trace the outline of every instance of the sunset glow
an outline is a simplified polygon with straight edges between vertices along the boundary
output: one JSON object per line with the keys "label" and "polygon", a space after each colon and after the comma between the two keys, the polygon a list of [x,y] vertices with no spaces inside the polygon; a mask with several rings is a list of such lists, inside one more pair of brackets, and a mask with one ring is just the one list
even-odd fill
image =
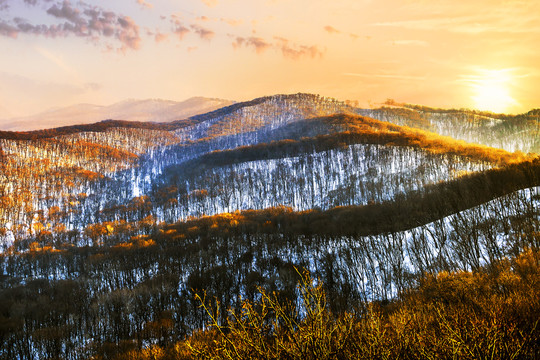
{"label": "sunset glow", "polygon": [[318,0],[195,0],[191,1],[129,0],[80,2],[73,0],[0,0],[0,119],[31,114],[52,108],[82,103],[106,105],[129,98],[141,99],[152,98],[183,100],[193,96],[205,96],[241,101],[278,93],[309,92],[342,99],[357,100],[363,106],[377,105],[389,98],[403,102],[450,108],[478,108],[491,111],[525,112],[540,105],[538,94],[540,81],[539,53],[536,46],[540,41],[540,1],[507,0],[503,1],[349,0],[324,1]]}
{"label": "sunset glow", "polygon": [[517,101],[511,96],[509,88],[510,83],[513,79],[508,71],[502,71],[486,70],[482,75],[470,80],[471,84],[470,85],[475,93],[472,97],[474,101],[476,109],[502,113],[506,112],[513,106],[518,105]]}

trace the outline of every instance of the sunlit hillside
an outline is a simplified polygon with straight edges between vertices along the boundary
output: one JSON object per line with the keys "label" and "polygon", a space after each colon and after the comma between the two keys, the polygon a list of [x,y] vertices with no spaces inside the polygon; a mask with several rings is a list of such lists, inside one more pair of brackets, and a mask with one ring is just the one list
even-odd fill
{"label": "sunlit hillside", "polygon": [[[288,358],[293,359],[426,358],[534,358],[538,352],[538,249],[540,245],[540,156],[533,151],[537,145],[536,111],[518,117],[404,105],[368,110],[331,98],[304,93],[257,98],[172,122],[141,122],[116,120],[23,132],[0,131],[0,359],[111,359]],[[508,146],[493,147],[501,139],[509,140]],[[488,127],[495,136],[487,139]]]}

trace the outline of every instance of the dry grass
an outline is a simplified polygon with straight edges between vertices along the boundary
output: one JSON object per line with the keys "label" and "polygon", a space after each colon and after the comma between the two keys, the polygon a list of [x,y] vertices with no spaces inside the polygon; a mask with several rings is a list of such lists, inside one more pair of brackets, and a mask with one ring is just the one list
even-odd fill
{"label": "dry grass", "polygon": [[412,289],[390,304],[369,303],[358,313],[332,314],[326,306],[326,296],[321,283],[313,281],[308,274],[303,273],[297,289],[300,301],[297,305],[280,300],[278,295],[261,289],[258,301],[243,301],[240,309],[229,309],[224,317],[218,304],[201,295],[198,299],[210,318],[207,329],[198,331],[186,340],[164,349],[156,347],[124,354],[117,359],[296,359],[302,360],[319,359],[536,359],[540,354],[540,252],[527,249],[514,259],[507,259],[476,272],[441,273],[436,276],[426,276],[417,289]]}

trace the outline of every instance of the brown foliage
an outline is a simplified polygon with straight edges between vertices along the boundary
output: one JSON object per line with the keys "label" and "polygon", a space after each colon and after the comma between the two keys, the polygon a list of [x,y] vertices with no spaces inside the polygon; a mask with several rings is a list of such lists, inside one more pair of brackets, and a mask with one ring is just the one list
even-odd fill
{"label": "brown foliage", "polygon": [[393,124],[366,117],[348,114],[339,114],[331,116],[306,120],[310,127],[322,127],[332,129],[330,134],[296,140],[288,139],[248,146],[242,146],[231,150],[215,151],[204,155],[197,159],[187,163],[183,168],[189,172],[201,166],[221,166],[238,162],[292,156],[304,152],[323,151],[354,144],[375,144],[391,146],[408,146],[425,150],[432,153],[453,155],[473,161],[488,162],[500,166],[535,159],[537,155],[518,152],[511,153],[504,150],[466,142],[423,130]]}
{"label": "brown foliage", "polygon": [[387,232],[394,232],[406,230],[428,223],[457,212],[462,211],[518,190],[540,185],[540,160],[536,160],[513,164],[479,173],[467,175],[452,181],[436,184],[427,188],[424,193],[412,193],[391,201],[361,206],[343,206],[324,211],[312,210],[297,212],[287,207],[277,207],[260,210],[247,210],[192,219],[166,226],[164,231],[174,230],[174,236],[164,236],[166,241],[177,239],[231,235],[262,233],[274,233],[278,230],[284,234],[296,236],[301,235],[309,236],[314,235],[374,235]]}
{"label": "brown foliage", "polygon": [[115,120],[105,120],[97,123],[82,125],[77,125],[61,127],[50,129],[17,132],[9,131],[0,131],[0,139],[21,140],[31,140],[51,138],[83,132],[103,132],[113,128],[131,128],[138,129],[161,130],[168,131],[183,127],[192,123],[188,120],[182,122],[168,123],[158,123],[133,121]]}
{"label": "brown foliage", "polygon": [[308,274],[303,274],[298,286],[301,302],[297,305],[282,301],[276,295],[259,288],[260,295],[256,301],[243,301],[238,309],[228,309],[225,323],[221,322],[219,303],[208,300],[204,294],[196,295],[210,319],[207,329],[194,332],[188,339],[163,348],[152,346],[141,351],[129,351],[130,357],[119,357],[119,359],[308,359],[485,359],[535,359],[540,351],[540,334],[538,330],[540,315],[540,254],[537,250],[527,249],[517,257],[495,263],[477,272],[444,273],[425,277],[419,287],[410,290],[390,304],[370,303],[356,314],[334,314],[326,307],[326,296],[320,283],[314,283]]}

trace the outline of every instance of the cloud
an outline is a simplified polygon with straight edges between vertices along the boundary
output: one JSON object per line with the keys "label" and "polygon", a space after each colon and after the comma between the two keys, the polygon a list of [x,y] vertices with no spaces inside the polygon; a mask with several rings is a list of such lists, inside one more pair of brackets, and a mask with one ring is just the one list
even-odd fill
{"label": "cloud", "polygon": [[125,48],[138,49],[140,48],[141,39],[139,35],[139,28],[135,21],[128,16],[118,17],[118,22],[121,26],[121,30],[117,32],[117,37],[123,45],[122,49],[124,50]]}
{"label": "cloud", "polygon": [[212,31],[197,24],[193,24],[190,26],[193,31],[201,37],[199,38],[206,40],[210,40],[215,36],[215,32]]}
{"label": "cloud", "polygon": [[354,33],[349,33],[343,32],[330,25],[327,25],[323,27],[323,28],[326,32],[332,35],[341,35],[339,34],[348,35],[351,39],[356,40],[361,37],[360,36]]}
{"label": "cloud", "polygon": [[180,40],[183,40],[186,34],[187,34],[191,32],[188,27],[186,27],[177,15],[171,15],[171,17],[170,21],[173,27],[172,30],[173,34],[177,35]]}
{"label": "cloud", "polygon": [[342,32],[333,27],[329,25],[328,25],[324,27],[324,30],[331,34],[339,34]]}
{"label": "cloud", "polygon": [[279,37],[276,37],[277,42],[277,46],[281,51],[284,57],[296,60],[303,57],[309,57],[313,58],[318,57],[322,57],[324,52],[317,46],[314,45],[310,46],[303,45],[293,44],[287,39]]}
{"label": "cloud", "polygon": [[9,8],[8,0],[0,0],[0,11],[1,11],[5,10]]}
{"label": "cloud", "polygon": [[220,21],[224,22],[233,27],[235,27],[239,26],[243,24],[243,20],[232,19],[224,18],[220,18]]}
{"label": "cloud", "polygon": [[317,46],[309,46],[297,44],[294,43],[289,40],[282,37],[274,37],[274,42],[270,42],[260,37],[235,37],[232,45],[234,49],[236,49],[244,47],[253,49],[258,54],[262,54],[267,50],[272,48],[277,51],[281,52],[285,58],[296,60],[302,57],[310,57],[312,58],[324,56],[324,51]]}
{"label": "cloud", "polygon": [[210,7],[214,7],[218,5],[218,0],[202,0],[202,1],[206,6]]}
{"label": "cloud", "polygon": [[[232,43],[232,45],[235,50],[242,47],[244,44],[246,39],[242,37],[236,37]],[[234,37],[234,36],[229,34],[229,36]]]}
{"label": "cloud", "polygon": [[18,29],[15,27],[2,21],[1,23],[0,21],[0,35],[1,35],[13,38],[17,38],[18,33]]}
{"label": "cloud", "polygon": [[71,22],[80,25],[84,24],[85,20],[81,16],[81,12],[79,9],[72,7],[69,1],[64,1],[60,8],[57,3],[51,7],[47,10],[47,13],[56,17],[66,19]]}
{"label": "cloud", "polygon": [[263,39],[259,37],[249,37],[246,42],[247,46],[250,46],[254,48],[258,54],[263,52],[272,45],[268,43]]}
{"label": "cloud", "polygon": [[155,32],[149,29],[146,29],[146,35],[150,37],[153,37],[155,42],[158,43],[162,42],[168,39],[169,35],[170,34],[163,33],[158,29],[155,30]]}
{"label": "cloud", "polygon": [[225,23],[231,26],[232,27],[236,27],[242,25],[244,21],[240,19],[226,18],[223,17],[219,18],[214,17],[210,17],[203,15],[195,17],[195,21],[200,22],[220,22]]}
{"label": "cloud", "polygon": [[145,2],[144,0],[137,0],[137,3],[143,7],[143,8],[147,8],[149,9],[153,8],[153,4]]}
{"label": "cloud", "polygon": [[160,33],[159,31],[155,33],[154,38],[155,42],[159,43],[164,41],[168,39],[168,35],[163,33]]}
{"label": "cloud", "polygon": [[[46,10],[46,14],[62,21],[56,24],[35,24],[16,16],[10,21],[0,21],[0,35],[16,38],[21,33],[55,38],[59,37],[74,36],[86,38],[93,42],[98,43],[105,38],[115,38],[119,43],[118,50],[124,51],[130,49],[135,50],[140,48],[141,40],[139,33],[139,27],[131,17],[119,15],[111,11],[107,11],[99,7],[80,2],[75,6],[68,0],[55,3]],[[31,5],[38,5],[38,0],[24,0]],[[112,47],[108,43],[105,47]],[[49,0],[43,0],[48,4]]]}
{"label": "cloud", "polygon": [[250,37],[246,38],[242,37],[237,37],[233,43],[233,47],[236,49],[242,47],[250,47],[255,50],[257,54],[261,54],[269,48],[271,47],[271,44],[267,42],[262,38],[258,37]]}
{"label": "cloud", "polygon": [[296,60],[302,57],[308,56],[312,58],[319,57],[323,57],[323,51],[316,46],[308,46],[300,45],[297,47],[292,47],[287,44],[281,44],[281,50],[284,56],[292,59]]}
{"label": "cloud", "polygon": [[[35,6],[36,5],[41,1],[39,0],[24,0],[24,3]],[[40,0],[43,2],[47,2],[47,3],[52,1],[54,0]]]}

